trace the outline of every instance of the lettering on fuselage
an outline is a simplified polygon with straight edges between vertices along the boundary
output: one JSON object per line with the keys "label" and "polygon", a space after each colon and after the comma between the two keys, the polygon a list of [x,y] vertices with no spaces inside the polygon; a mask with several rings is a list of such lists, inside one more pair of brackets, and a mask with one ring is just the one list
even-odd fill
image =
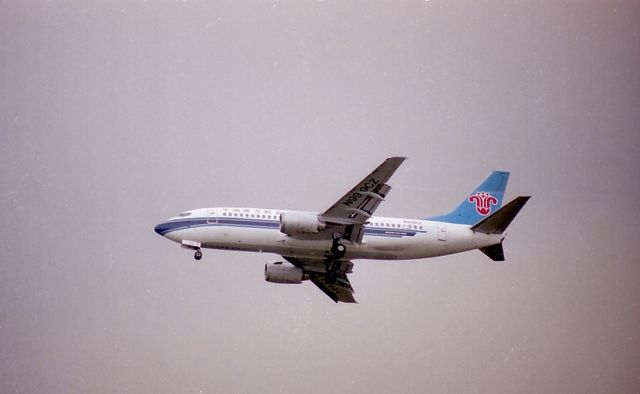
{"label": "lettering on fuselage", "polygon": [[350,207],[360,199],[364,195],[360,193],[372,191],[381,181],[371,178],[365,182],[358,190],[354,190],[351,195],[350,195],[343,201],[343,205]]}

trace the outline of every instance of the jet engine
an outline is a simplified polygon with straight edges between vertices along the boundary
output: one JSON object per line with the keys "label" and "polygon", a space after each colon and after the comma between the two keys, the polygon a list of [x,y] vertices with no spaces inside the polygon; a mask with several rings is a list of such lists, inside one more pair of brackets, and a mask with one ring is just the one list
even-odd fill
{"label": "jet engine", "polygon": [[303,233],[316,233],[325,229],[326,225],[324,222],[320,221],[317,215],[308,213],[294,212],[283,212],[280,216],[280,231],[285,234],[290,235]]}
{"label": "jet engine", "polygon": [[283,284],[299,284],[304,280],[308,279],[303,270],[289,263],[282,262],[266,263],[265,266],[265,279],[267,282]]}

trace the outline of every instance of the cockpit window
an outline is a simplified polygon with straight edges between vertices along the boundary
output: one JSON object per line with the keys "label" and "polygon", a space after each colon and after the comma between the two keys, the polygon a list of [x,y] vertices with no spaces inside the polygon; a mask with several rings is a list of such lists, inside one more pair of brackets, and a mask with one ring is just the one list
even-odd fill
{"label": "cockpit window", "polygon": [[185,212],[178,214],[178,217],[186,217],[191,215],[191,212]]}

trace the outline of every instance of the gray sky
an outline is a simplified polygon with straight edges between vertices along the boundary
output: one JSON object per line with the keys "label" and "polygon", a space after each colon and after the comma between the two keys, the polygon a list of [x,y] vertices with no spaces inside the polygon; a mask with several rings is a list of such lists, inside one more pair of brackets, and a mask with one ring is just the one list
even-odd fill
{"label": "gray sky", "polygon": [[[366,392],[639,392],[640,386],[640,267],[638,255],[640,142],[640,4],[636,2],[455,2],[434,0],[395,2],[74,2],[2,1],[0,10],[0,391],[61,393]],[[310,284],[291,286],[267,284],[263,279],[263,265],[277,256],[206,250],[203,262],[153,232],[153,225],[182,210],[213,206],[243,206],[311,210],[323,210],[390,154],[410,157],[392,179],[393,190],[378,212],[385,216],[421,217],[448,212],[494,168],[513,172],[506,196],[534,195],[510,229],[505,247],[508,263],[495,264],[479,252],[408,262],[357,261],[352,279],[359,305],[336,305]]]}

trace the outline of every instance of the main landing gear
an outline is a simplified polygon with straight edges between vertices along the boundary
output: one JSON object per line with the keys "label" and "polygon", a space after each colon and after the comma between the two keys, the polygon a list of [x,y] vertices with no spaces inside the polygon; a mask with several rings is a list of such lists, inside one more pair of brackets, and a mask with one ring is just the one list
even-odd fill
{"label": "main landing gear", "polygon": [[337,273],[335,269],[336,268],[329,269],[331,268],[328,268],[326,274],[326,282],[329,284],[333,284],[336,282],[337,278]]}
{"label": "main landing gear", "polygon": [[346,252],[346,246],[342,243],[340,243],[341,238],[341,234],[339,233],[333,233],[332,238],[333,238],[332,249],[331,247],[332,258],[335,260],[339,260],[343,258]]}
{"label": "main landing gear", "polygon": [[343,258],[346,253],[346,246],[340,242],[341,238],[341,233],[333,233],[332,237],[333,241],[331,249],[331,256],[327,258],[326,263],[326,279],[327,283],[332,284],[336,282],[338,274],[338,271],[341,265],[339,260]]}
{"label": "main landing gear", "polygon": [[201,260],[201,259],[203,255],[202,251],[199,249],[197,250],[196,251],[194,255],[194,259],[197,260]]}

